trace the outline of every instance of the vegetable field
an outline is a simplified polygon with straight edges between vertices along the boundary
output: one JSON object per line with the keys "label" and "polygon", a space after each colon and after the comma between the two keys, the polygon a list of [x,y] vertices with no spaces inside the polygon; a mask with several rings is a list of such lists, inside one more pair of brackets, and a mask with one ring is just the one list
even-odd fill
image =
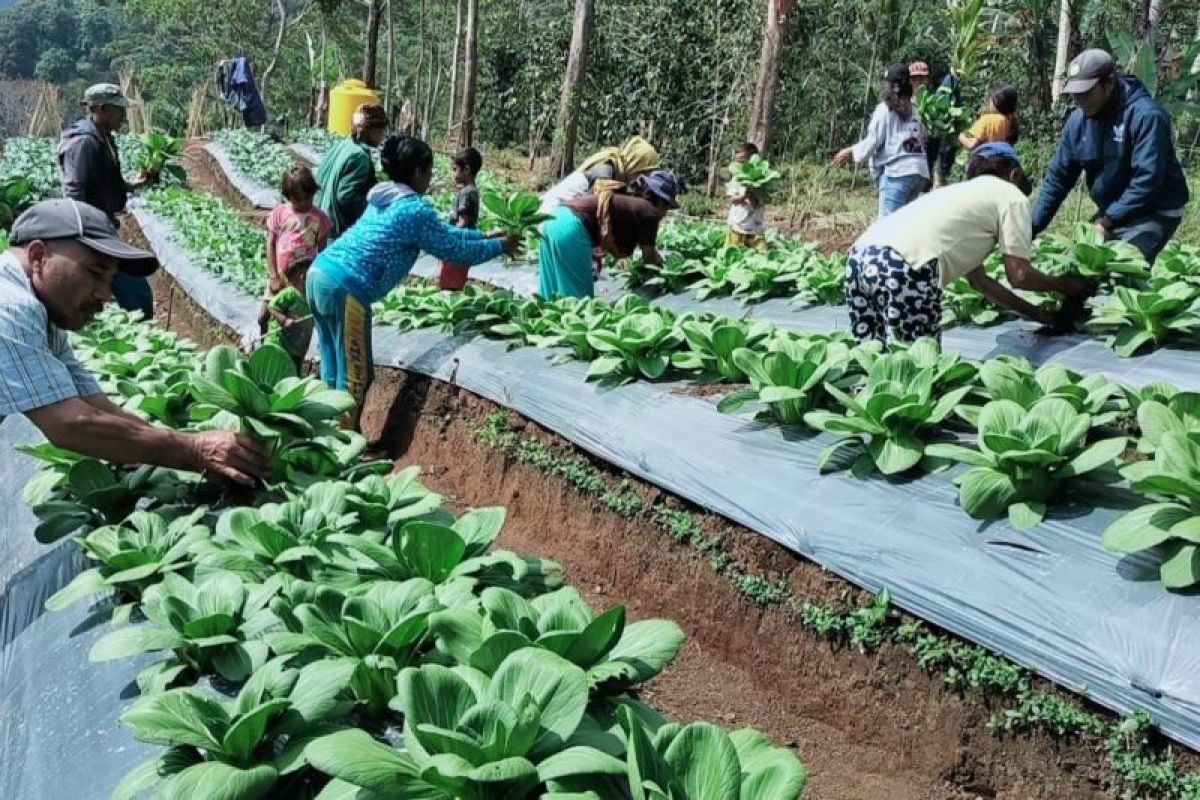
{"label": "vegetable field", "polygon": [[[475,430],[479,443],[563,481],[602,514],[658,527],[672,546],[688,548],[755,613],[784,613],[804,637],[867,653],[893,644],[952,691],[1005,699],[989,723],[999,732],[1054,737],[1104,755],[1101,796],[1195,798],[1196,780],[1161,747],[1153,729],[1193,747],[1200,741],[1189,689],[1176,689],[1189,645],[1162,661],[1169,642],[1191,641],[1200,564],[1191,532],[1200,513],[1200,448],[1195,367],[1200,249],[1178,242],[1152,268],[1126,246],[1097,241],[1087,228],[1037,241],[1038,268],[1105,280],[1089,329],[1049,349],[964,284],[947,290],[945,340],[892,349],[857,344],[845,331],[842,282],[846,258],[802,239],[772,234],[764,252],[725,247],[723,225],[684,217],[665,224],[659,243],[665,262],[609,264],[596,299],[548,301],[531,295],[538,267],[527,259],[486,265],[463,292],[443,292],[416,276],[375,306],[376,364],[460,388],[510,411]],[[600,601],[529,534],[506,533],[507,510],[433,488],[417,467],[366,459],[366,439],[337,427],[350,398],[299,372],[281,350],[199,346],[113,311],[75,339],[77,351],[123,409],[168,428],[241,430],[262,441],[273,459],[270,484],[249,494],[166,469],[116,467],[33,442],[23,449],[43,465],[23,486],[34,539],[64,564],[21,623],[10,663],[22,665],[22,702],[64,683],[50,671],[38,681],[31,643],[54,641],[64,665],[96,678],[91,699],[122,754],[98,772],[96,797],[397,797],[784,798],[833,796],[803,747],[740,722],[740,698],[724,697],[731,714],[701,721],[656,707],[657,687],[671,685],[672,664],[687,660],[689,626],[667,614],[636,615],[617,587]],[[143,191],[132,215],[181,291],[219,323],[247,336],[266,277],[263,232],[239,209],[182,185]],[[704,535],[694,526],[704,514],[836,574],[842,598],[808,599],[772,569],[747,568],[720,531]],[[294,158],[285,145],[260,135],[223,135],[217,167],[272,188]],[[485,222],[536,243],[536,199],[510,180],[483,185]],[[32,138],[0,159],[1,174],[52,174],[53,147]],[[128,167],[175,159],[169,142],[122,140]],[[507,419],[527,419],[592,456],[556,456]],[[53,796],[53,775],[28,785],[15,772],[4,786],[14,796]],[[751,161],[739,181],[766,192],[778,178],[766,164]],[[1045,677],[1123,715],[1104,714],[1050,689]],[[40,195],[33,181],[8,181],[14,209]],[[750,624],[744,643],[775,657],[772,638]],[[448,203],[446,164],[439,164],[438,203]],[[7,732],[25,754],[37,736]],[[308,133],[300,142],[318,153],[328,140]],[[436,275],[436,263],[423,261],[413,275]]]}
{"label": "vegetable field", "polygon": [[[120,718],[135,738],[167,749],[123,778],[113,796],[132,797],[151,789],[162,796],[289,797],[419,793],[426,797],[620,796],[661,785],[693,797],[725,797],[747,789],[766,797],[799,795],[807,774],[798,758],[751,729],[728,733],[708,723],[669,724],[630,692],[669,665],[685,636],[670,620],[629,620],[619,604],[598,614],[567,584],[558,563],[492,548],[505,520],[504,508],[482,508],[455,516],[439,495],[422,486],[416,468],[389,475],[391,462],[362,461],[363,437],[337,432],[329,423],[348,407],[349,397],[296,374],[288,356],[268,345],[247,358],[224,346],[198,355],[194,346],[110,312],[85,333],[80,353],[127,409],[163,424],[252,430],[268,444],[275,470],[271,485],[248,506],[212,497],[201,483],[147,467],[128,472],[40,444],[27,451],[47,464],[24,495],[42,521],[35,535],[45,544],[85,527],[77,542],[91,566],[45,602],[53,613],[100,596],[112,597],[111,630],[91,645],[90,660],[101,663],[159,654],[135,679],[141,696]],[[403,722],[403,748],[370,735]],[[209,677],[222,679],[208,688],[192,685]]]}

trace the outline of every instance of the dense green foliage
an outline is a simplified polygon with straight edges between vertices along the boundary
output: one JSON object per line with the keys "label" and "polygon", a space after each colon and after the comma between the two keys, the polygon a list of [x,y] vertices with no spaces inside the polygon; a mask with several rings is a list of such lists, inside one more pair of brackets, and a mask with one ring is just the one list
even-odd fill
{"label": "dense green foliage", "polygon": [[[270,117],[301,127],[314,80],[357,76],[362,62],[365,4],[331,0],[313,4],[292,0],[282,3],[289,22],[277,59],[273,49],[280,22],[275,3],[234,0],[217,12],[199,0],[85,0],[25,0],[0,13],[0,74],[16,78],[42,78],[61,85],[70,103],[88,83],[113,79],[119,66],[132,65],[155,112],[154,124],[179,131],[194,86],[208,81],[215,61],[245,53],[260,75],[275,61],[265,88]],[[796,8],[784,48],[781,91],[774,108],[774,149],[779,156],[827,155],[857,135],[879,92],[878,82],[887,65],[923,57],[939,79],[952,62],[963,72],[967,116],[974,116],[993,86],[1012,83],[1022,94],[1022,130],[1037,136],[1057,125],[1049,105],[1058,5],[1048,0],[1011,0],[987,5],[973,28],[942,4],[848,3],[829,0]],[[611,144],[633,133],[646,133],[690,180],[706,180],[711,169],[725,164],[732,146],[745,136],[761,43],[764,3],[753,0],[598,3],[587,81],[580,100],[580,134],[585,146]],[[572,1],[552,0],[534,6],[482,0],[480,12],[478,132],[490,145],[547,146],[555,136],[554,121],[570,34]],[[449,110],[449,74],[455,20],[453,4],[393,4],[394,70],[387,76],[388,24],[381,26],[378,88],[391,90],[396,107],[409,99],[422,126],[434,137],[444,132]],[[1150,51],[1129,34],[1143,30],[1146,5],[1117,0],[1094,0],[1074,6],[1074,43],[1109,46],[1179,112],[1184,111],[1195,18],[1185,3],[1162,4],[1158,50]],[[1197,124],[1194,113],[1179,122],[1184,145],[1192,143]],[[687,58],[664,58],[661,32],[671,30],[673,51]]]}
{"label": "dense green foliage", "polygon": [[[559,565],[494,548],[507,516],[503,508],[476,509],[457,516],[417,479],[417,468],[383,477],[391,462],[360,462],[354,454],[323,480],[306,482],[294,474],[259,491],[249,506],[222,497],[215,507],[198,503],[203,484],[187,483],[167,504],[152,495],[133,498],[119,517],[110,513],[111,498],[94,491],[79,493],[80,516],[59,527],[62,534],[75,532],[91,566],[45,603],[51,611],[98,594],[116,597],[111,629],[94,643],[89,657],[99,663],[161,653],[136,679],[140,696],[120,718],[139,740],[167,748],[123,779],[112,797],[221,797],[225,798],[418,796],[432,798],[619,796],[669,789],[674,797],[701,800],[739,795],[798,799],[807,778],[800,760],[751,729],[727,733],[708,723],[669,724],[631,692],[673,662],[685,636],[670,620],[627,621],[622,605],[597,614],[572,587],[564,587]],[[221,385],[240,406],[259,406],[252,385],[297,403],[288,414],[298,420],[335,393],[311,378],[299,383],[269,347],[246,359],[216,347],[194,368],[192,417],[205,419]],[[105,340],[139,340],[128,315],[108,312],[85,334],[98,368],[120,363],[100,358]],[[97,480],[61,474],[70,454],[41,448],[51,466],[32,483],[45,492],[72,485],[101,490]],[[155,332],[147,335],[155,350],[181,364],[191,359],[193,347]],[[247,412],[265,422],[284,413],[241,408],[242,421],[259,438],[270,438]],[[387,727],[404,728],[399,750],[388,744]],[[119,479],[130,470],[96,464]],[[58,512],[37,506],[44,521]]]}

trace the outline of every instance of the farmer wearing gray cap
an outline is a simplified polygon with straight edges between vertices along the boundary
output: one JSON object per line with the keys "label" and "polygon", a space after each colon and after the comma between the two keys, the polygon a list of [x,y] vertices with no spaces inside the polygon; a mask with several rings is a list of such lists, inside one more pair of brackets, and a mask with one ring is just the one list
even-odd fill
{"label": "farmer wearing gray cap", "polygon": [[55,445],[87,456],[123,464],[152,464],[178,469],[210,472],[249,485],[265,473],[266,458],[255,442],[228,431],[187,434],[156,427],[118,408],[104,394],[94,378],[76,361],[66,333],[84,327],[111,297],[111,282],[118,273],[144,278],[159,266],[153,255],[122,242],[108,217],[96,208],[67,198],[38,202],[15,221],[10,234],[11,248],[0,253],[0,420],[11,414],[24,414]]}
{"label": "farmer wearing gray cap", "polygon": [[1058,150],[1043,180],[1032,220],[1035,234],[1045,230],[1083,172],[1090,194],[1098,209],[1094,221],[1101,236],[1130,242],[1152,263],[1180,225],[1189,196],[1186,178],[1175,153],[1171,118],[1136,78],[1119,74],[1110,54],[1095,48],[1081,53],[1069,64],[1064,92],[1073,98],[1077,107],[1066,123]]}
{"label": "farmer wearing gray cap", "polygon": [[[97,84],[87,89],[81,104],[86,106],[88,114],[64,130],[57,152],[62,175],[64,196],[100,208],[117,226],[116,215],[125,210],[127,194],[151,181],[150,176],[140,175],[132,184],[124,179],[114,134],[125,124],[129,102],[118,86],[111,84]],[[115,299],[123,309],[140,310],[147,319],[153,316],[153,297],[151,287],[145,278],[121,273],[113,282],[112,290]]]}

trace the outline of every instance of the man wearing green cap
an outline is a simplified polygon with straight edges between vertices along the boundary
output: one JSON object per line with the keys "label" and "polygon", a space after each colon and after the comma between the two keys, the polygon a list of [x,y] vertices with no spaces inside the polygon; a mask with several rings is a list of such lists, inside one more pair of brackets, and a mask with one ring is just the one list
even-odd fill
{"label": "man wearing green cap", "polygon": [[1175,153],[1171,117],[1136,78],[1119,74],[1112,56],[1100,49],[1089,49],[1080,54],[1069,64],[1064,92],[1072,97],[1077,107],[1066,123],[1058,150],[1043,180],[1032,220],[1035,235],[1047,227],[1083,172],[1090,195],[1099,210],[1093,220],[1102,237],[1118,239],[1132,244],[1152,263],[1180,225],[1189,196],[1185,175]]}
{"label": "man wearing green cap", "polygon": [[121,464],[149,464],[213,474],[246,484],[254,484],[266,473],[266,456],[253,439],[227,431],[187,433],[156,427],[117,407],[73,355],[67,332],[83,328],[111,297],[110,283],[117,274],[143,279],[158,267],[155,257],[122,241],[110,219],[98,209],[70,199],[53,199],[37,203],[15,220],[10,233],[11,248],[0,252],[0,420],[11,414],[24,414],[53,444],[84,455]]}
{"label": "man wearing green cap", "polygon": [[[114,134],[125,124],[129,102],[118,86],[111,84],[97,84],[88,88],[81,103],[87,107],[87,115],[64,130],[58,149],[58,160],[62,171],[64,196],[99,208],[117,224],[116,215],[124,210],[128,193],[148,183],[148,176],[141,175],[131,184],[123,176]],[[140,310],[147,319],[153,317],[153,297],[151,287],[145,278],[120,273],[113,283],[113,296],[121,307],[128,310]]]}

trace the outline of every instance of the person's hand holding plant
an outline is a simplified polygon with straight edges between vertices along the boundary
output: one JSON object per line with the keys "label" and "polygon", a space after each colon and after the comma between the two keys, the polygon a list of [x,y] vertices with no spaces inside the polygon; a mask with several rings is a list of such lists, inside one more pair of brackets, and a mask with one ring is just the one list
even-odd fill
{"label": "person's hand holding plant", "polygon": [[504,254],[510,257],[514,257],[520,253],[522,246],[522,241],[514,235],[508,234],[503,234],[503,241],[502,245]]}

